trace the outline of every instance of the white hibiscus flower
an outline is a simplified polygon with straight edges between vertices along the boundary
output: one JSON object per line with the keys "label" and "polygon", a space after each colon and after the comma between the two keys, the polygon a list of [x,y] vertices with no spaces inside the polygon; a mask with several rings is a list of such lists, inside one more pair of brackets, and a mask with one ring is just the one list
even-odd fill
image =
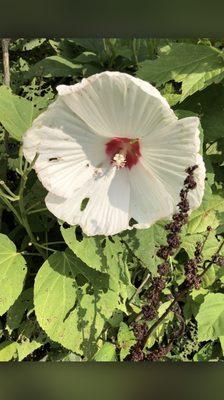
{"label": "white hibiscus flower", "polygon": [[46,206],[55,216],[71,225],[79,224],[87,235],[112,235],[130,228],[130,219],[136,220],[135,228],[147,228],[160,219],[170,217],[175,210],[186,174],[185,169],[198,163],[199,167],[196,171],[197,188],[189,193],[191,210],[200,205],[204,191],[205,168],[202,158],[199,154],[200,143],[199,136],[199,118],[190,117],[179,120],[156,88],[144,81],[121,72],[104,72],[84,79],[79,83],[71,86],[61,85],[57,87],[59,96],[55,102],[33,122],[32,126],[25,134],[23,147],[25,156],[30,162],[39,154],[34,167],[41,182],[49,192],[46,198]]}

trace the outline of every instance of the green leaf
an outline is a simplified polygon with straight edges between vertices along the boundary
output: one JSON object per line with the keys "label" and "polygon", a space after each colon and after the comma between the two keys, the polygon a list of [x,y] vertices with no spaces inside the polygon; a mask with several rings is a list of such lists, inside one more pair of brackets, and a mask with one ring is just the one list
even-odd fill
{"label": "green leaf", "polygon": [[86,51],[77,56],[74,60],[77,63],[87,64],[92,63],[98,63],[98,59],[95,53]]}
{"label": "green leaf", "polygon": [[213,343],[208,343],[204,346],[194,355],[193,360],[195,362],[206,362],[211,360],[212,359],[213,349]]}
{"label": "green leaf", "polygon": [[19,336],[19,340],[17,343],[17,345],[18,361],[22,361],[29,355],[49,341],[46,337],[46,335],[40,328],[36,320],[34,319],[28,319],[22,323],[19,328],[18,332]]}
{"label": "green leaf", "polygon": [[14,40],[14,41],[10,43],[10,51],[18,51],[16,52],[23,51],[29,51],[41,46],[41,45],[47,40],[43,38],[33,39],[27,39],[19,38],[21,39]]}
{"label": "green leaf", "polygon": [[54,55],[56,56],[49,56],[33,65],[30,69],[26,74],[27,78],[30,78],[38,76],[45,77],[64,77],[76,75],[81,71],[82,65],[73,63],[71,60],[65,58],[58,55]]}
{"label": "green leaf", "polygon": [[87,50],[92,52],[96,54],[103,52],[104,48],[103,40],[101,39],[86,39],[82,38],[84,39],[72,39],[69,41],[86,49]]}
{"label": "green leaf", "polygon": [[101,362],[112,362],[117,360],[116,355],[116,346],[113,344],[109,342],[105,342],[102,347],[97,353],[94,357],[94,361]]}
{"label": "green leaf", "polygon": [[134,334],[132,330],[123,322],[121,322],[119,330],[117,340],[118,338],[118,344],[120,347],[120,361],[123,361],[129,353],[132,346],[136,343],[136,339]]}
{"label": "green leaf", "polygon": [[224,135],[224,120],[223,116],[224,110],[224,86],[221,84],[215,84],[217,85],[212,85],[201,92],[196,93],[194,96],[188,98],[183,104],[184,108],[186,108],[197,113],[200,118],[203,129],[205,135],[205,139],[207,143],[212,143],[218,139],[222,139]]}
{"label": "green leaf", "polygon": [[211,142],[218,139],[222,139],[224,136],[224,120],[223,116],[224,110],[224,89],[223,85],[215,85],[208,89],[211,91],[206,91],[206,97],[204,103],[202,98],[200,100],[203,107],[202,123],[204,127],[205,132],[207,141]]}
{"label": "green leaf", "polygon": [[17,158],[8,158],[8,169],[10,170],[17,171],[15,170],[19,169],[20,164],[20,160],[19,157]]}
{"label": "green leaf", "polygon": [[[184,248],[190,258],[193,258],[194,256],[195,249],[197,241],[198,242],[203,242],[206,234],[207,232],[203,235],[204,234],[193,234],[189,235],[189,234],[185,235],[182,239],[181,247]],[[210,232],[209,236],[204,245],[203,252],[203,258],[206,259],[210,259],[213,254],[215,253],[218,248],[219,244],[220,244],[216,237],[216,236],[215,232]]]}
{"label": "green leaf", "polygon": [[17,351],[17,347],[16,342],[4,341],[6,342],[1,343],[0,346],[0,362],[6,362],[11,361],[15,356],[16,358]]}
{"label": "green leaf", "polygon": [[187,296],[186,301],[184,307],[184,315],[186,319],[190,319],[193,315],[195,318],[197,314],[201,305],[204,301],[205,297],[208,293],[208,290],[205,289],[201,287],[199,290],[193,289],[189,295]]}
{"label": "green leaf", "polygon": [[70,247],[73,252],[85,263],[90,267],[102,272],[106,272],[105,257],[103,253],[103,243],[104,237],[100,236],[94,237],[85,237],[84,236],[82,240],[78,240],[76,236],[76,227],[66,228],[61,227],[61,232],[66,244]]}
{"label": "green leaf", "polygon": [[187,97],[198,91],[203,89],[212,83],[221,81],[224,75],[224,62],[222,54],[216,49],[210,46],[190,44],[191,43],[173,43],[161,48],[159,57],[155,60],[149,60],[143,61],[137,73],[138,77],[160,86],[171,80],[182,83],[182,94],[179,95],[179,101],[183,101]]}
{"label": "green leaf", "polygon": [[[101,286],[101,280],[94,279],[95,285],[97,281],[99,286],[92,286],[91,282],[82,282],[80,287],[77,282],[84,270],[85,266],[69,249],[63,253],[58,252],[49,257],[40,269],[36,277],[34,289],[34,300],[36,316],[40,325],[51,339],[62,344],[63,346],[76,353],[85,355],[90,358],[97,350],[97,342],[105,322],[108,321],[118,304],[118,294],[109,287],[105,288],[105,280]],[[95,273],[100,274],[91,269],[91,275]],[[89,280],[92,279],[89,275]],[[90,267],[87,276],[90,271]]]}
{"label": "green leaf", "polygon": [[2,315],[11,307],[22,291],[25,277],[27,271],[26,262],[22,255],[16,252],[16,248],[12,241],[5,235],[0,234],[0,315]]}
{"label": "green leaf", "polygon": [[[168,323],[172,321],[174,317],[174,313],[171,310],[159,325],[152,333],[149,338],[148,338],[144,348],[147,352],[147,349],[152,347],[154,344],[156,340],[162,341],[165,332],[166,326],[167,328]],[[159,306],[158,313],[158,318],[160,318],[171,304],[171,300],[168,300],[163,303]],[[156,321],[156,319],[148,321],[147,320],[147,325],[149,329]]]}
{"label": "green leaf", "polygon": [[10,89],[5,86],[0,86],[0,122],[4,127],[11,137],[19,141],[20,141],[23,135],[26,131],[31,125],[34,117],[34,108],[32,102],[20,97],[13,94]]}
{"label": "green leaf", "polygon": [[79,241],[76,237],[76,230],[75,226],[70,228],[61,228],[62,235],[66,243],[81,260],[91,268],[95,269],[109,275],[109,286],[114,292],[118,294],[120,301],[119,307],[126,313],[125,301],[133,295],[134,288],[131,282],[130,274],[128,266],[128,252],[125,246],[121,242],[119,237],[114,237],[111,240],[102,236],[94,237],[84,237]]}
{"label": "green leaf", "polygon": [[32,39],[27,41],[26,39],[26,43],[23,46],[22,50],[24,51],[28,51],[32,50],[37,47],[39,47],[47,40],[44,38],[40,38],[36,39]]}
{"label": "green leaf", "polygon": [[209,293],[205,298],[205,300],[200,307],[199,311],[196,317],[198,324],[198,336],[200,341],[205,341],[217,339],[219,337],[224,335],[224,293]]}
{"label": "green leaf", "polygon": [[223,356],[224,354],[224,335],[222,336],[220,336],[219,339],[221,345]]}
{"label": "green leaf", "polygon": [[202,286],[206,288],[210,286],[215,282],[217,278],[216,275],[216,271],[214,266],[211,266],[207,272],[203,275],[202,282]]}
{"label": "green leaf", "polygon": [[26,311],[28,312],[34,307],[33,304],[33,288],[30,288],[23,291],[9,310],[8,309],[7,316],[7,327],[11,330],[17,329],[20,325],[24,315]]}
{"label": "green leaf", "polygon": [[213,194],[209,193],[204,196],[201,206],[191,214],[188,226],[188,233],[192,234],[196,233],[200,233],[206,231],[207,226],[212,226],[213,229],[217,228],[220,222],[217,212],[224,212],[224,197],[218,194]]}
{"label": "green leaf", "polygon": [[118,328],[120,324],[123,320],[123,315],[122,311],[118,310],[115,310],[112,316],[109,320],[110,321],[108,321],[110,325],[114,328]]}
{"label": "green leaf", "polygon": [[134,254],[152,274],[156,274],[157,270],[157,266],[161,263],[161,259],[156,255],[158,249],[160,245],[166,243],[166,232],[164,228],[162,223],[157,223],[148,229],[140,230],[133,229],[132,231],[126,231],[120,235],[125,242],[127,246]]}
{"label": "green leaf", "polygon": [[17,349],[18,357],[18,361],[23,361],[27,356],[31,354],[36,350],[40,348],[44,344],[43,342],[39,342],[36,340],[31,340],[33,341],[27,340],[20,343],[17,343]]}

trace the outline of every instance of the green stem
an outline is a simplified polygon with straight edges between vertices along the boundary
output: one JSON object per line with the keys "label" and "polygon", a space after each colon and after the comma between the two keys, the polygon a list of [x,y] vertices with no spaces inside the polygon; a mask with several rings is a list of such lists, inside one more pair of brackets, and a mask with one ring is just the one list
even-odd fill
{"label": "green stem", "polygon": [[[10,75],[9,54],[9,47],[10,39],[8,38],[3,38],[1,42],[2,44],[2,55],[3,75],[3,84],[7,86],[8,87],[10,87]],[[5,131],[4,136],[4,149],[3,153],[7,154],[4,160],[3,158],[3,162],[1,168],[2,174],[1,172],[1,177],[5,182],[7,178],[7,170],[8,162],[7,164],[8,146],[8,142],[9,136],[7,131]],[[1,208],[0,211],[0,230],[1,232],[2,224],[2,214],[3,210]]]}
{"label": "green stem", "polygon": [[6,196],[5,198],[5,196],[1,191],[0,189],[1,200],[5,203],[5,204],[13,213],[17,219],[20,224],[23,225],[23,222],[19,214],[14,207],[10,202]]}
{"label": "green stem", "polygon": [[49,245],[60,244],[65,244],[65,242],[63,241],[56,241],[52,242],[48,242],[41,244],[45,246],[46,245],[51,244]]}
{"label": "green stem", "polygon": [[10,40],[9,38],[6,38],[2,39],[2,46],[3,64],[3,72],[4,70],[3,81],[4,85],[8,86],[9,88],[10,84],[10,73],[9,56],[9,46]]}
{"label": "green stem", "polygon": [[105,38],[103,40],[104,50],[107,56],[109,61],[108,68],[109,70],[112,67],[115,56],[115,53],[112,45],[109,41],[107,42]]}
{"label": "green stem", "polygon": [[134,62],[137,68],[138,64],[138,61],[137,50],[136,46],[137,42],[135,37],[132,41],[132,48],[134,60]]}
{"label": "green stem", "polygon": [[[45,242],[47,246],[48,244],[48,233],[46,229],[45,234]],[[46,250],[47,256],[48,258],[48,250]],[[44,243],[43,245],[45,245]]]}
{"label": "green stem", "polygon": [[28,215],[40,212],[47,211],[49,210],[45,207],[43,208],[37,209],[29,211],[27,211],[27,213]]}
{"label": "green stem", "polygon": [[143,288],[148,281],[150,279],[151,275],[150,273],[147,273],[144,279],[134,294],[131,298],[129,302],[130,305],[133,304],[134,301],[137,296],[138,295],[140,294]]}
{"label": "green stem", "polygon": [[22,144],[19,149],[19,167],[17,171],[19,174],[20,175],[22,175],[23,167],[23,153]]}
{"label": "green stem", "polygon": [[19,205],[22,222],[22,224],[26,230],[31,242],[35,247],[40,254],[45,260],[45,252],[42,251],[39,246],[34,236],[30,227],[25,208],[24,203],[24,191],[28,175],[32,168],[38,156],[37,154],[28,168],[26,162],[25,164],[25,168],[22,176],[21,177],[19,192]]}
{"label": "green stem", "polygon": [[36,208],[34,207],[40,204],[41,204],[41,200],[40,200],[38,201],[29,207],[27,209],[28,214],[29,212],[29,211],[33,209],[34,208]]}
{"label": "green stem", "polygon": [[27,256],[35,256],[42,257],[42,255],[38,253],[29,253],[31,252],[22,251],[21,254]]}
{"label": "green stem", "polygon": [[[193,285],[192,283],[192,285],[185,287],[179,291],[176,295],[174,299],[166,310],[156,322],[152,325],[143,341],[144,345],[146,344],[148,339],[152,333],[160,324],[169,313],[172,309],[175,304],[182,299],[182,297],[186,294],[192,289]],[[221,250],[224,245],[224,238],[217,250],[209,262],[207,267],[204,270],[204,271],[197,277],[202,278],[204,275],[210,268],[213,265],[215,256],[219,254]]]}
{"label": "green stem", "polygon": [[14,198],[14,201],[17,201],[18,200],[18,196],[15,195],[5,183],[4,181],[0,181],[0,186],[4,187],[3,188],[8,194],[13,200]]}
{"label": "green stem", "polygon": [[12,197],[0,190],[0,192],[1,198],[5,198],[11,201],[12,202],[18,201],[19,200],[18,196],[17,198]]}
{"label": "green stem", "polygon": [[39,243],[35,243],[37,244],[35,245],[41,249],[44,249],[48,251],[55,252],[56,252],[56,250],[48,247],[40,244]]}

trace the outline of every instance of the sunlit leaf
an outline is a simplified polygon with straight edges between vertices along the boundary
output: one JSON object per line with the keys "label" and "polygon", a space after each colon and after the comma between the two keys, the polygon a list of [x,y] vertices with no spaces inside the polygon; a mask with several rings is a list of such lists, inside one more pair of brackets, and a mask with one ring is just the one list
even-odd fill
{"label": "sunlit leaf", "polygon": [[198,324],[198,332],[199,340],[202,341],[214,340],[221,336],[224,336],[224,293],[209,293],[205,298],[204,302],[201,305],[198,313],[196,317]]}
{"label": "sunlit leaf", "polygon": [[0,315],[3,315],[13,304],[20,294],[23,288],[24,282],[25,277],[27,272],[26,262],[21,254],[17,253],[15,245],[13,243],[6,235],[0,234]]}
{"label": "sunlit leaf", "polygon": [[[34,302],[37,319],[40,325],[45,331],[51,339],[60,343],[66,348],[79,354],[89,355],[95,353],[97,349],[97,341],[105,323],[111,316],[113,311],[117,305],[117,295],[109,287],[105,288],[105,281],[102,286],[100,279],[94,287],[92,287],[89,276],[87,283],[80,286],[77,284],[78,277],[85,267],[82,262],[69,250],[63,253],[54,253],[43,265],[36,276],[34,291]],[[93,275],[95,270],[91,270]]]}
{"label": "sunlit leaf", "polygon": [[4,86],[0,86],[0,122],[4,127],[10,135],[13,138],[19,141],[21,140],[23,135],[26,131],[31,125],[34,117],[34,107],[31,101],[29,101],[21,97],[12,94],[11,90]]}
{"label": "sunlit leaf", "polygon": [[132,346],[136,343],[136,339],[134,334],[132,330],[129,327],[129,326],[122,322],[121,322],[118,334],[118,343],[120,347],[120,359],[122,362],[129,353]]}
{"label": "sunlit leaf", "polygon": [[116,361],[116,346],[113,344],[109,342],[105,342],[102,347],[97,353],[94,357],[94,361],[101,362],[109,362]]}
{"label": "sunlit leaf", "polygon": [[219,82],[224,76],[224,59],[220,52],[216,49],[210,46],[190,44],[191,43],[172,43],[172,44],[162,47],[159,57],[155,60],[147,60],[143,61],[137,73],[138,77],[160,86],[171,80],[182,84],[181,89],[181,93],[179,96],[179,101],[183,101],[187,97],[198,91],[203,89],[214,82]]}

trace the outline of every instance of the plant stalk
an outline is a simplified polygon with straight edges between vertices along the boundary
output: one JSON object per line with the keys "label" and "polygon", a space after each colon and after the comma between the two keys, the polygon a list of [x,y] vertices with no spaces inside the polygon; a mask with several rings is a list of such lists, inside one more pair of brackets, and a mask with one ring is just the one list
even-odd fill
{"label": "plant stalk", "polygon": [[[187,293],[192,289],[193,285],[192,283],[192,285],[185,287],[178,292],[173,300],[169,306],[166,310],[156,322],[152,325],[144,339],[144,346],[152,333],[160,324],[169,313],[172,309],[175,304]],[[210,268],[214,262],[215,257],[219,254],[224,245],[224,238],[210,261],[209,262],[207,266],[203,271],[203,272],[197,277],[202,278],[204,275]]]}
{"label": "plant stalk", "polygon": [[[3,73],[3,84],[7,86],[8,87],[10,87],[10,75],[9,54],[9,47],[10,39],[8,38],[4,38],[2,39],[2,43]],[[4,160],[3,161],[2,172],[1,179],[6,182],[7,174],[7,159],[6,159]],[[4,147],[5,153],[7,156],[8,152],[8,140],[9,136],[7,131],[5,131],[4,138]],[[2,217],[3,211],[4,210],[0,209],[0,233],[2,229]]]}

